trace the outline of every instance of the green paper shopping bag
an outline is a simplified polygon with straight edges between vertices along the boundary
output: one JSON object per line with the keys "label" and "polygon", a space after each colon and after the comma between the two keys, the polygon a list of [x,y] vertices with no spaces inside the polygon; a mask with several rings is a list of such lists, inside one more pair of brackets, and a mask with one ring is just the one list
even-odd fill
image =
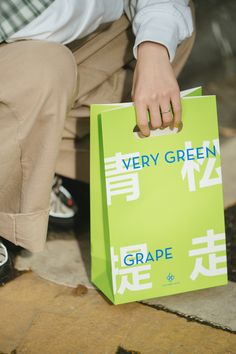
{"label": "green paper shopping bag", "polygon": [[92,105],[91,112],[91,229],[92,282],[115,304],[174,294],[227,284],[227,271],[222,183],[216,104],[215,96],[200,96],[202,90],[198,89],[187,92],[188,96],[182,97],[183,119],[183,129],[178,132],[168,130],[173,134],[163,135],[163,131],[157,131],[148,138],[140,139],[134,131],[136,123],[134,107],[130,105]]}

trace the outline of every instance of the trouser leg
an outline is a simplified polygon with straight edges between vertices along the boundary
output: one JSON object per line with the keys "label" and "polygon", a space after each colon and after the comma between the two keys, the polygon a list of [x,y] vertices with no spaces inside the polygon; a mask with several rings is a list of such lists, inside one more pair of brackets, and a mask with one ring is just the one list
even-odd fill
{"label": "trouser leg", "polygon": [[88,182],[89,180],[89,111],[91,103],[106,103],[121,102],[130,98],[133,71],[129,68],[129,64],[133,59],[133,52],[132,50],[134,39],[130,22],[124,14],[119,20],[114,22],[107,28],[94,32],[89,36],[76,42],[72,43],[72,50],[77,63],[79,80],[77,97],[66,121],[61,145],[56,167],[56,172],[68,177]]}
{"label": "trouser leg", "polygon": [[75,94],[77,83],[77,70],[74,58],[69,50],[64,45],[41,41],[22,41],[0,46],[0,140],[1,144],[0,161],[0,235],[12,242],[33,251],[39,251],[43,249],[47,233],[51,187],[55,170],[55,166],[64,127],[65,119],[75,98]]}
{"label": "trouser leg", "polygon": [[192,0],[190,0],[189,3],[190,9],[191,9],[194,27],[194,30],[191,36],[183,41],[178,47],[176,53],[175,57],[172,63],[173,69],[175,73],[176,77],[178,77],[187,61],[189,56],[191,52],[195,41],[196,33],[195,14],[195,10],[194,5]]}

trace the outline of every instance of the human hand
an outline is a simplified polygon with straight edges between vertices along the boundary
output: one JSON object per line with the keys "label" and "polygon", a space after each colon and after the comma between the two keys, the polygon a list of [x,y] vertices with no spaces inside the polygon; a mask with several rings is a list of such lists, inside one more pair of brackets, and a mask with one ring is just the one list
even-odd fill
{"label": "human hand", "polygon": [[166,47],[160,44],[152,42],[143,42],[138,46],[137,61],[134,74],[132,93],[132,97],[135,106],[138,126],[142,135],[146,136],[150,136],[150,130],[148,124],[148,117],[147,113],[149,110],[150,116],[151,127],[155,129],[172,125],[178,126],[181,121],[181,108],[180,91],[171,65]]}

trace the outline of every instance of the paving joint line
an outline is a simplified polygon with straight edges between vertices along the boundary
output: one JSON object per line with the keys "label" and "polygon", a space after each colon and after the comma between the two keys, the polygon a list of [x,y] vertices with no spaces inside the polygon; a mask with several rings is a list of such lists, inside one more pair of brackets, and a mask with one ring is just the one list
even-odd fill
{"label": "paving joint line", "polygon": [[210,321],[204,320],[197,316],[191,315],[187,315],[182,312],[174,310],[172,310],[167,307],[163,305],[158,305],[150,304],[140,301],[139,302],[140,304],[145,306],[153,308],[157,310],[162,311],[173,314],[177,315],[179,317],[184,318],[189,322],[195,322],[211,327],[211,328],[220,329],[227,332],[234,334],[236,334],[236,330],[232,330],[232,329],[226,326],[221,325]]}

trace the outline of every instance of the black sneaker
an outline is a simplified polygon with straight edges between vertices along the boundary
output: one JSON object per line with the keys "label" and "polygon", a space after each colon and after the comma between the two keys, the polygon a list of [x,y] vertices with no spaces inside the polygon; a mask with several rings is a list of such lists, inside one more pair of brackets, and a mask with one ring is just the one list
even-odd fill
{"label": "black sneaker", "polygon": [[77,207],[70,192],[62,185],[63,181],[62,178],[55,174],[51,193],[50,207],[51,207],[49,215],[49,223],[52,225],[59,226],[61,225],[72,226],[74,222],[77,211]]}
{"label": "black sneaker", "polygon": [[6,247],[0,240],[0,285],[3,285],[13,278],[13,266],[12,262],[11,257],[8,252]]}

